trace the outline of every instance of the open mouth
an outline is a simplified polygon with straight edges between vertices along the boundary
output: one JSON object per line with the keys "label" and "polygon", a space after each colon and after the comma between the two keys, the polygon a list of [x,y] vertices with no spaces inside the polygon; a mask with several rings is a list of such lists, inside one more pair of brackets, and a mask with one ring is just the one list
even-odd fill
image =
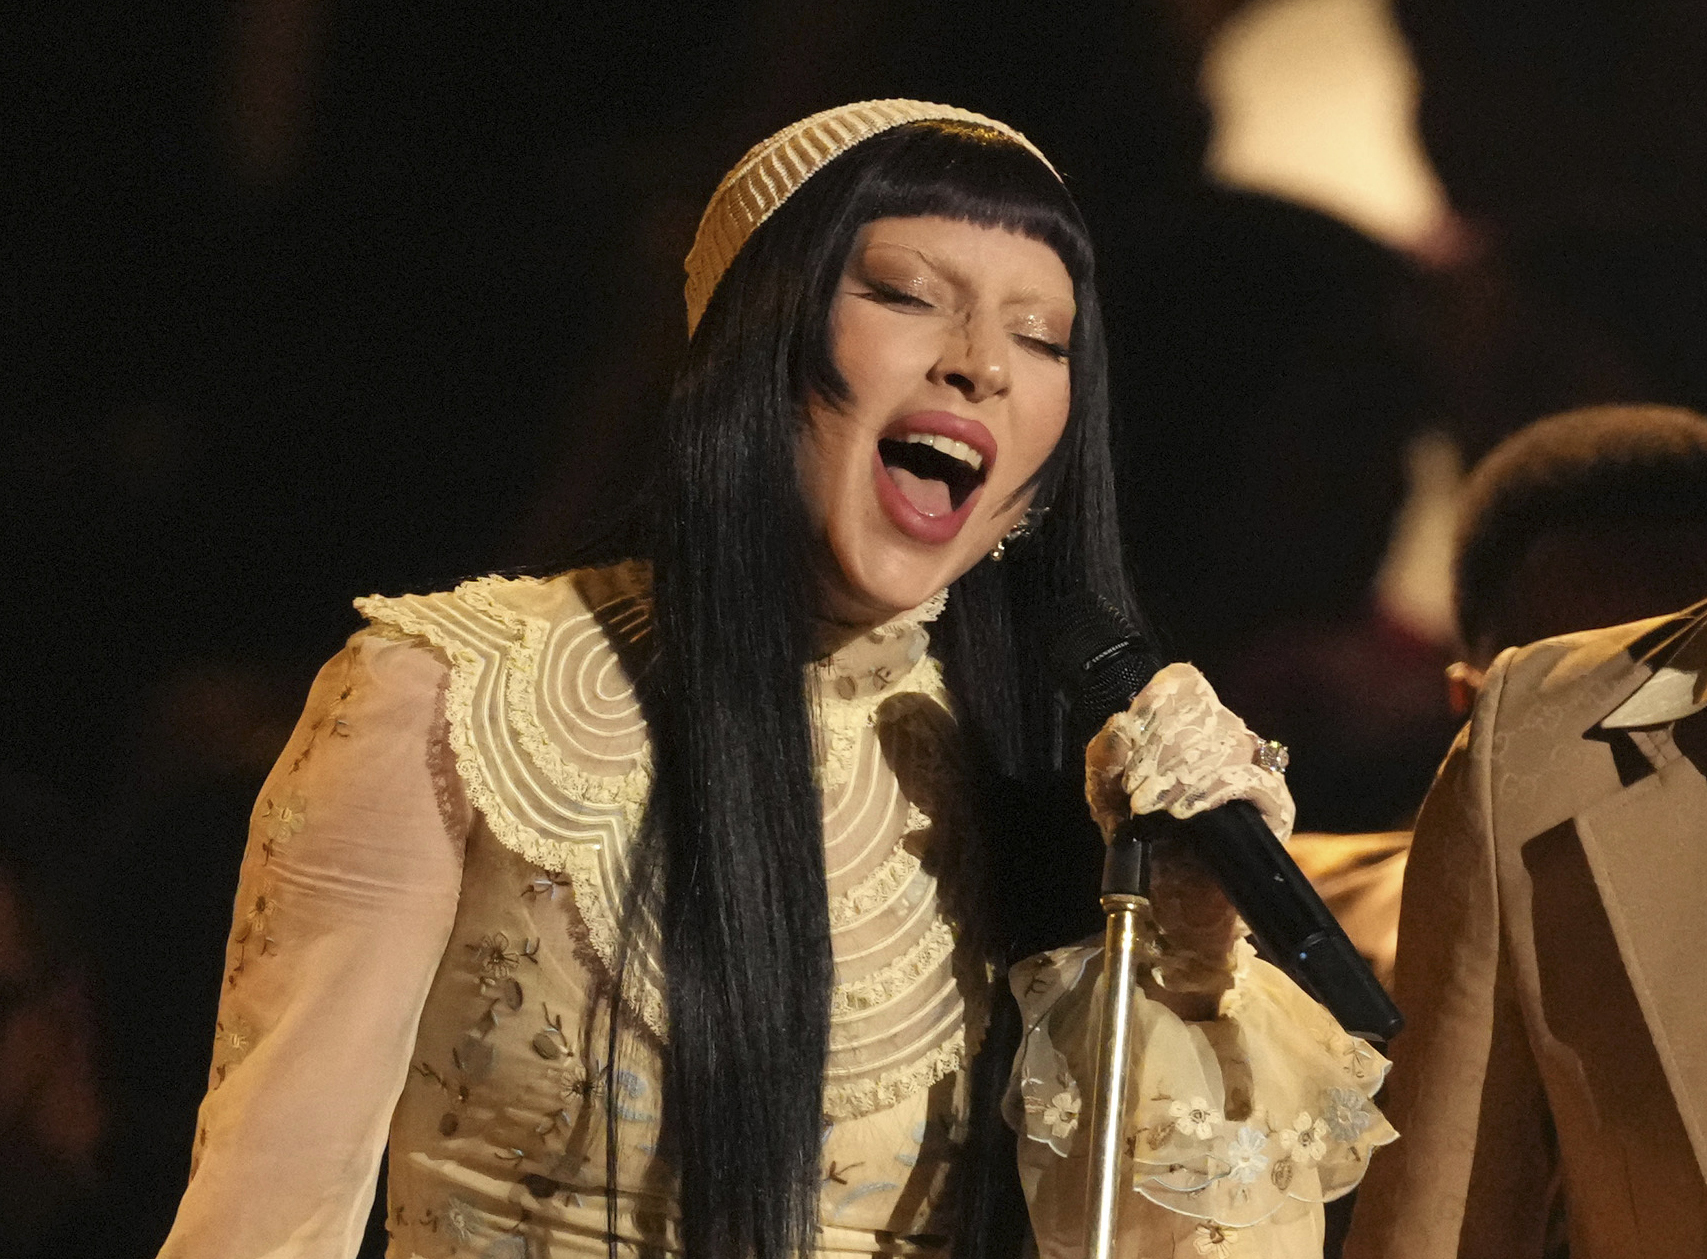
{"label": "open mouth", "polygon": [[898,437],[879,439],[878,454],[885,472],[912,508],[925,517],[938,518],[953,515],[983,483],[986,475],[984,455],[965,442],[938,433],[912,432]]}

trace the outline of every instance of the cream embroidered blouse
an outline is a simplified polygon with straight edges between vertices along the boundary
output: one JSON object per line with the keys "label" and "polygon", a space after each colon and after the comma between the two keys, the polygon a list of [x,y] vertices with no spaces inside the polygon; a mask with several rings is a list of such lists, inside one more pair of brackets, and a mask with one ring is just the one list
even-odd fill
{"label": "cream embroidered blouse", "polygon": [[[545,580],[485,578],[440,595],[359,601],[372,623],[320,672],[301,721],[260,795],[243,865],[208,1090],[196,1131],[191,1180],[162,1259],[347,1258],[356,1252],[382,1150],[388,1141],[391,1256],[552,1259],[606,1254],[606,1112],[621,1119],[614,1194],[623,1249],[676,1252],[671,1174],[658,1149],[660,1039],[669,1034],[650,923],[629,957],[624,1038],[608,1093],[603,988],[614,953],[625,847],[650,790],[648,740],[623,664],[649,631],[646,570],[628,564]],[[945,1255],[949,1242],[945,1179],[965,1130],[964,1067],[984,1030],[990,977],[964,947],[956,861],[965,825],[952,710],[927,645],[926,608],[852,643],[814,668],[836,985],[826,1079],[821,1255]],[[1279,1135],[1226,1094],[1222,1058],[1248,1081],[1251,1058],[1231,1017],[1200,1029],[1144,1003],[1173,1060],[1190,1059],[1193,1114],[1196,1181],[1133,1195],[1124,1220],[1140,1255],[1205,1255],[1240,1239],[1239,1257],[1319,1255],[1321,1181],[1300,1195],[1282,1185],[1236,1211],[1193,1209],[1213,1192],[1240,1197],[1223,1164],[1238,1141],[1242,1176]],[[1044,1256],[1073,1254],[1082,1190],[1075,1184],[1078,1082],[1094,1052],[1081,1033],[1092,985],[1058,982],[1042,1002],[1031,970],[1030,1034],[1010,1099]],[[1333,1043],[1325,1031],[1299,1065],[1290,1045],[1264,1061],[1255,1078],[1288,1077],[1287,1104],[1320,1085],[1354,1087],[1362,1124],[1333,1150],[1337,1164],[1390,1136],[1366,1102],[1385,1064]],[[1291,1137],[1312,1155],[1330,1129],[1301,1115]],[[1059,978],[1076,963],[1065,954],[1038,961]],[[1333,1024],[1294,989],[1298,1010]]]}

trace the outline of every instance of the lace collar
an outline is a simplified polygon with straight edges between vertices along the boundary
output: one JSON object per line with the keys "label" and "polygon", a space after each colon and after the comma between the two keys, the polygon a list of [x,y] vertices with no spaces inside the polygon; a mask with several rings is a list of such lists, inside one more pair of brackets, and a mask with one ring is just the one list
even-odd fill
{"label": "lace collar", "polygon": [[908,677],[926,654],[930,639],[925,626],[940,616],[946,604],[947,590],[943,590],[913,609],[849,641],[811,666],[809,676],[821,702],[856,701],[879,695]]}
{"label": "lace collar", "polygon": [[[824,1115],[834,1121],[879,1111],[957,1070],[975,1050],[985,1018],[984,976],[957,952],[957,930],[936,888],[937,875],[954,868],[959,822],[948,802],[956,798],[951,709],[924,625],[942,609],[940,596],[844,646],[808,671],[829,685],[817,706],[818,782],[825,795],[825,829],[837,980],[832,996],[832,1053],[826,1068]],[[650,580],[645,565],[626,564],[543,580],[482,578],[434,595],[362,599],[357,605],[382,631],[424,639],[440,651],[452,669],[444,696],[449,742],[468,796],[498,843],[549,873],[567,875],[588,944],[609,975],[617,972],[629,840],[640,824],[652,784],[649,736],[619,650],[642,645],[650,625]],[[661,1041],[669,1037],[657,924],[643,913],[625,955],[622,1001]],[[909,791],[889,765],[890,753],[908,768]]]}

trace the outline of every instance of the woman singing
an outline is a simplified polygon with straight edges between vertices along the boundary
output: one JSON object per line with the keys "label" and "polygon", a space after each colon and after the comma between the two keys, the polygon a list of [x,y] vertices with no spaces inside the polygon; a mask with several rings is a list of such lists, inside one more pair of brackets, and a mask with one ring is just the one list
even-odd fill
{"label": "woman singing", "polygon": [[[1083,848],[1085,775],[1041,668],[1055,599],[1083,588],[1131,610],[1114,528],[1102,335],[1085,227],[1053,168],[1018,132],[975,114],[920,102],[879,100],[807,118],[754,148],[716,190],[687,263],[690,356],[672,397],[654,510],[633,561],[540,579],[481,578],[447,593],[358,601],[370,622],[324,670],[253,814],[191,1181],[163,1255],[178,1259],[353,1256],[386,1142],[393,1257],[686,1254],[707,1259],[1018,1253],[1022,1180],[1041,1254],[1070,1257],[1082,1247],[1085,1106],[1094,1056],[1096,949],[1066,948],[1013,965],[1095,909]],[[1317,1256],[1323,1201],[1347,1190],[1390,1130],[1367,1103],[1386,1065],[1248,949],[1223,898],[1190,865],[1159,870],[1128,1117],[1124,1254]],[[1255,739],[1187,666],[1167,669],[1094,744],[1094,796],[1106,822],[1133,807],[1189,812],[1239,795],[1287,826],[1291,803]],[[1053,883],[1086,886],[1064,909]]]}

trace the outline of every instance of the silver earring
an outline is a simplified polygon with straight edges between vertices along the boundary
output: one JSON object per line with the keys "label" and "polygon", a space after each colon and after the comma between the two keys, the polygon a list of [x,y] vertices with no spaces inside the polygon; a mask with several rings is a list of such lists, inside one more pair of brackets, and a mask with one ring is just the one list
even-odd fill
{"label": "silver earring", "polygon": [[991,561],[999,562],[1004,558],[1007,546],[1032,535],[1040,525],[1049,510],[1046,506],[1041,508],[1028,508],[1019,521],[997,544],[989,554]]}

